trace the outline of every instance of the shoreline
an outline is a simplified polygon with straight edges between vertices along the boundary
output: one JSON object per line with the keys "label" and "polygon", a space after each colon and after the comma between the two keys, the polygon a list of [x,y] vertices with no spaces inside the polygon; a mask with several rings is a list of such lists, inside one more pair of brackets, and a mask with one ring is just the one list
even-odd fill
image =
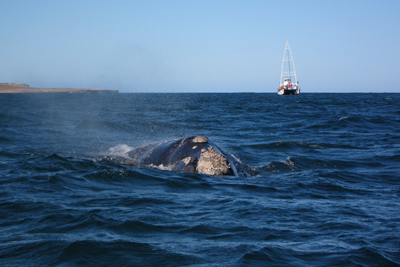
{"label": "shoreline", "polygon": [[117,90],[100,89],[90,88],[39,88],[31,87],[27,84],[15,83],[0,83],[0,94],[3,93],[89,93],[87,92],[94,93],[119,93],[119,91]]}

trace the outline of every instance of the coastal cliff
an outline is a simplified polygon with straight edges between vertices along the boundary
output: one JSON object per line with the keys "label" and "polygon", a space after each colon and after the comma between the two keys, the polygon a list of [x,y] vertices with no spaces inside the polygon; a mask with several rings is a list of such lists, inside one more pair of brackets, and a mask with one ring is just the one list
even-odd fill
{"label": "coastal cliff", "polygon": [[17,83],[0,83],[0,93],[85,93],[89,92],[98,93],[118,93],[118,91],[116,90],[99,89],[89,88],[37,88],[31,87],[27,84]]}

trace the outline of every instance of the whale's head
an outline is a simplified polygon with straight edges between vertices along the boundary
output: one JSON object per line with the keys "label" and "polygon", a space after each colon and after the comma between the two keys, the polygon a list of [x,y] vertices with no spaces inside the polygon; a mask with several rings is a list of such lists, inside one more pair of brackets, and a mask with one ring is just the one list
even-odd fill
{"label": "whale's head", "polygon": [[176,140],[150,145],[132,150],[128,152],[128,156],[134,159],[135,165],[142,166],[147,166],[165,168],[175,172],[199,173],[216,176],[248,176],[244,166],[233,156],[223,151],[217,146],[209,141],[208,137],[202,136],[192,136]]}

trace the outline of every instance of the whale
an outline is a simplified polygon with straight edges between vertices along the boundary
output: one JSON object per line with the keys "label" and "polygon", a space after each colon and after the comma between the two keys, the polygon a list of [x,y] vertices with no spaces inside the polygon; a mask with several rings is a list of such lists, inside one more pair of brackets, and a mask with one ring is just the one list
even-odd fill
{"label": "whale", "polygon": [[191,136],[176,140],[153,144],[145,145],[145,146],[133,149],[127,152],[127,156],[131,159],[131,164],[141,167],[148,167],[166,169],[174,172],[185,173],[194,173],[205,174],[215,176],[241,176],[246,177],[253,176],[254,172],[251,167],[243,163],[238,159],[232,155],[224,151],[215,144],[210,141],[208,137],[202,136]]}

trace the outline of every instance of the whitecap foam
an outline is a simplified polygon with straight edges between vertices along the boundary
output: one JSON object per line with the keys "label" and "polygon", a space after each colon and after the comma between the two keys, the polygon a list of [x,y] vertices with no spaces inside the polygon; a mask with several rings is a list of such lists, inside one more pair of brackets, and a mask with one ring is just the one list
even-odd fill
{"label": "whitecap foam", "polygon": [[155,165],[151,164],[149,165],[148,166],[148,167],[161,170],[165,170],[172,171],[173,167],[174,166],[170,165],[164,166],[163,164],[159,165]]}
{"label": "whitecap foam", "polygon": [[108,154],[113,156],[128,157],[127,154],[130,151],[134,149],[134,148],[129,146],[125,144],[120,144],[114,147],[109,148]]}

